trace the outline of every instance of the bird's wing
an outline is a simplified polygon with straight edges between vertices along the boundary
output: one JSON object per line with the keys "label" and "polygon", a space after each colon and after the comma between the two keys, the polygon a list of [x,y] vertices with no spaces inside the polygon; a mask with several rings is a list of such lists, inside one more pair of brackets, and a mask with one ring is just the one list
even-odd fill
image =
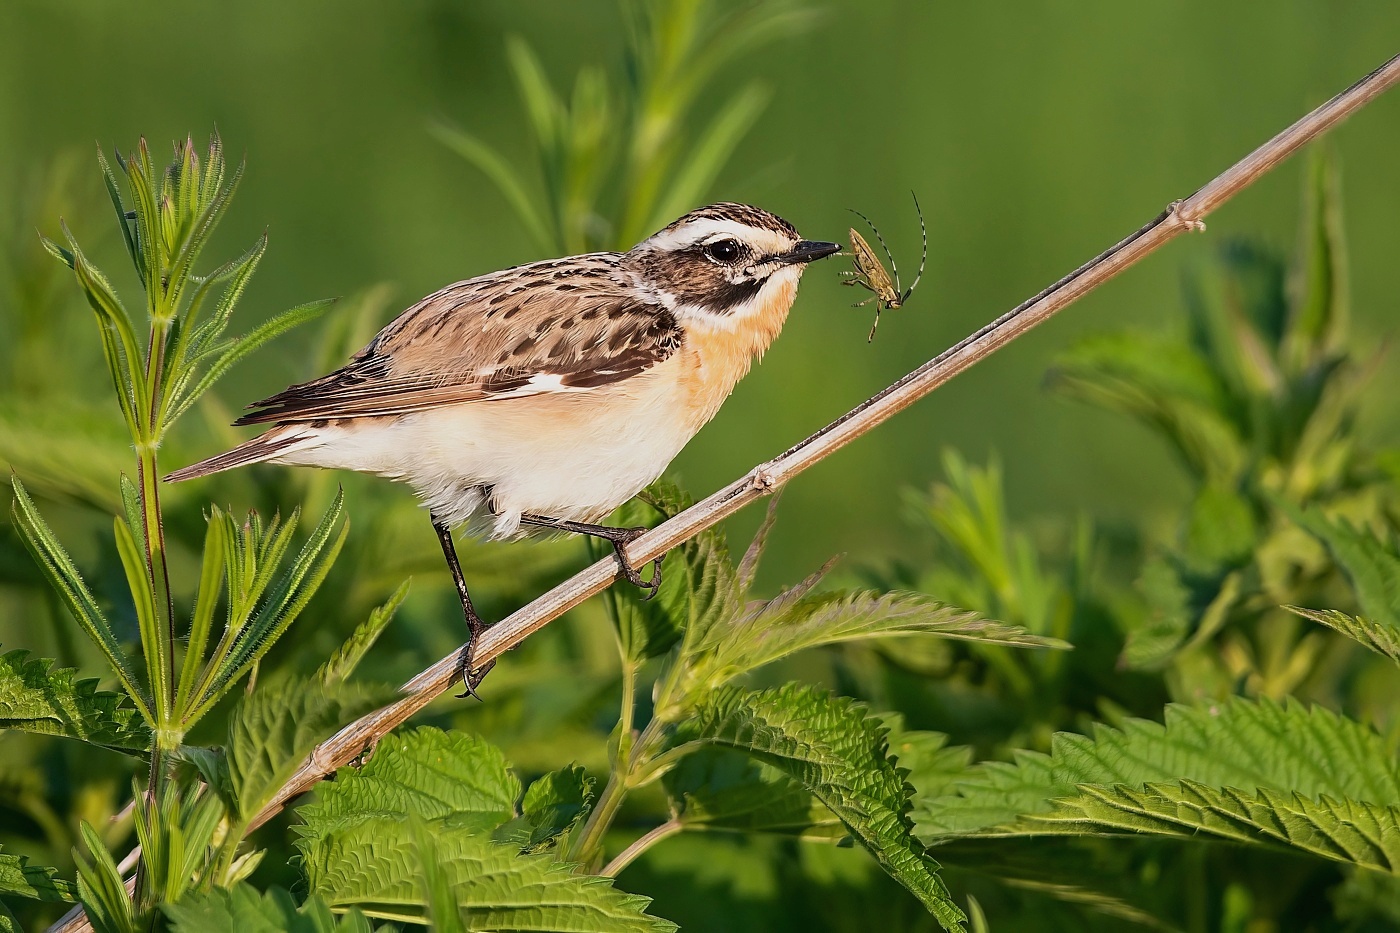
{"label": "bird's wing", "polygon": [[599,254],[536,264],[452,285],[418,302],[385,328],[343,368],[317,380],[293,386],[256,404],[235,423],[302,422],[400,414],[453,403],[484,401],[544,393],[583,392],[634,376],[669,357],[680,347],[682,332],[674,317],[661,305],[648,303],[619,279],[616,254]]}

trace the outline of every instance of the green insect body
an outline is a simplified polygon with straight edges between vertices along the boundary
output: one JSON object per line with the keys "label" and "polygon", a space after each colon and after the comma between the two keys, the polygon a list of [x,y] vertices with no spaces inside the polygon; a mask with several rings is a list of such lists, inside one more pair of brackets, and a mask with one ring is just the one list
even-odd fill
{"label": "green insect body", "polygon": [[874,224],[862,212],[851,210],[870,227],[888,258],[891,272],[887,272],[874,250],[858,231],[851,227],[849,232],[853,270],[840,272],[846,285],[858,285],[872,292],[872,296],[852,305],[857,308],[876,302],[875,318],[866,341],[871,343],[883,310],[894,310],[901,307],[918,285],[924,272],[927,256],[927,236],[923,215],[915,195],[914,200],[920,223],[923,246],[920,266],[914,282],[906,289],[902,289],[897,267],[891,252]]}

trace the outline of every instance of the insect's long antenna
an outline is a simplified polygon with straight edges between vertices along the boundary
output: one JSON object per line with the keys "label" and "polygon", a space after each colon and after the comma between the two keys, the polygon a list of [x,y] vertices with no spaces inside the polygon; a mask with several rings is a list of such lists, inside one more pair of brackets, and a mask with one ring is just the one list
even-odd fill
{"label": "insect's long antenna", "polygon": [[877,228],[869,218],[865,215],[857,210],[853,209],[848,209],[860,217],[869,226],[884,250],[888,259],[895,282],[896,291],[899,291],[899,277],[896,264],[893,256],[889,248]]}
{"label": "insect's long antenna", "polygon": [[928,250],[926,228],[923,214],[915,193],[911,189],[911,195],[914,201],[920,222],[922,241],[922,253],[920,265],[916,278],[909,288],[902,294],[901,301],[906,300],[917,286],[924,273]]}

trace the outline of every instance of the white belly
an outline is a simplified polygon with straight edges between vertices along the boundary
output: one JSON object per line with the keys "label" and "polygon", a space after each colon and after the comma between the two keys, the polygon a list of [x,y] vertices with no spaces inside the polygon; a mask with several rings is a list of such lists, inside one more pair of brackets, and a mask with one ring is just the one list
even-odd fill
{"label": "white belly", "polygon": [[492,536],[509,538],[519,531],[522,512],[575,521],[597,521],[655,480],[699,428],[681,416],[680,387],[661,368],[615,385],[574,393],[552,393],[519,398],[465,403],[391,418],[365,419],[306,429],[307,441],[286,451],[276,462],[355,470],[382,475],[408,482],[436,517],[452,525],[489,515]]}

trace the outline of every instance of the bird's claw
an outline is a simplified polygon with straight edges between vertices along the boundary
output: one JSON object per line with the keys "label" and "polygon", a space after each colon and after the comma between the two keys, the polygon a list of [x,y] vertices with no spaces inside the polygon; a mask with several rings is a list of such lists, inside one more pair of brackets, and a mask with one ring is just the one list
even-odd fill
{"label": "bird's claw", "polygon": [[474,669],[472,664],[479,632],[473,632],[467,645],[463,647],[458,660],[457,676],[462,680],[464,687],[464,692],[455,696],[460,699],[469,697],[482,701],[476,689],[495,665],[495,658],[489,661],[479,668]]}
{"label": "bird's claw", "polygon": [[658,592],[662,582],[662,565],[665,555],[660,555],[651,561],[652,573],[650,581],[643,579],[640,572],[631,562],[626,553],[626,545],[650,529],[643,527],[628,529],[626,534],[613,541],[614,551],[625,579],[634,586],[647,592],[642,596],[643,602],[652,599]]}

